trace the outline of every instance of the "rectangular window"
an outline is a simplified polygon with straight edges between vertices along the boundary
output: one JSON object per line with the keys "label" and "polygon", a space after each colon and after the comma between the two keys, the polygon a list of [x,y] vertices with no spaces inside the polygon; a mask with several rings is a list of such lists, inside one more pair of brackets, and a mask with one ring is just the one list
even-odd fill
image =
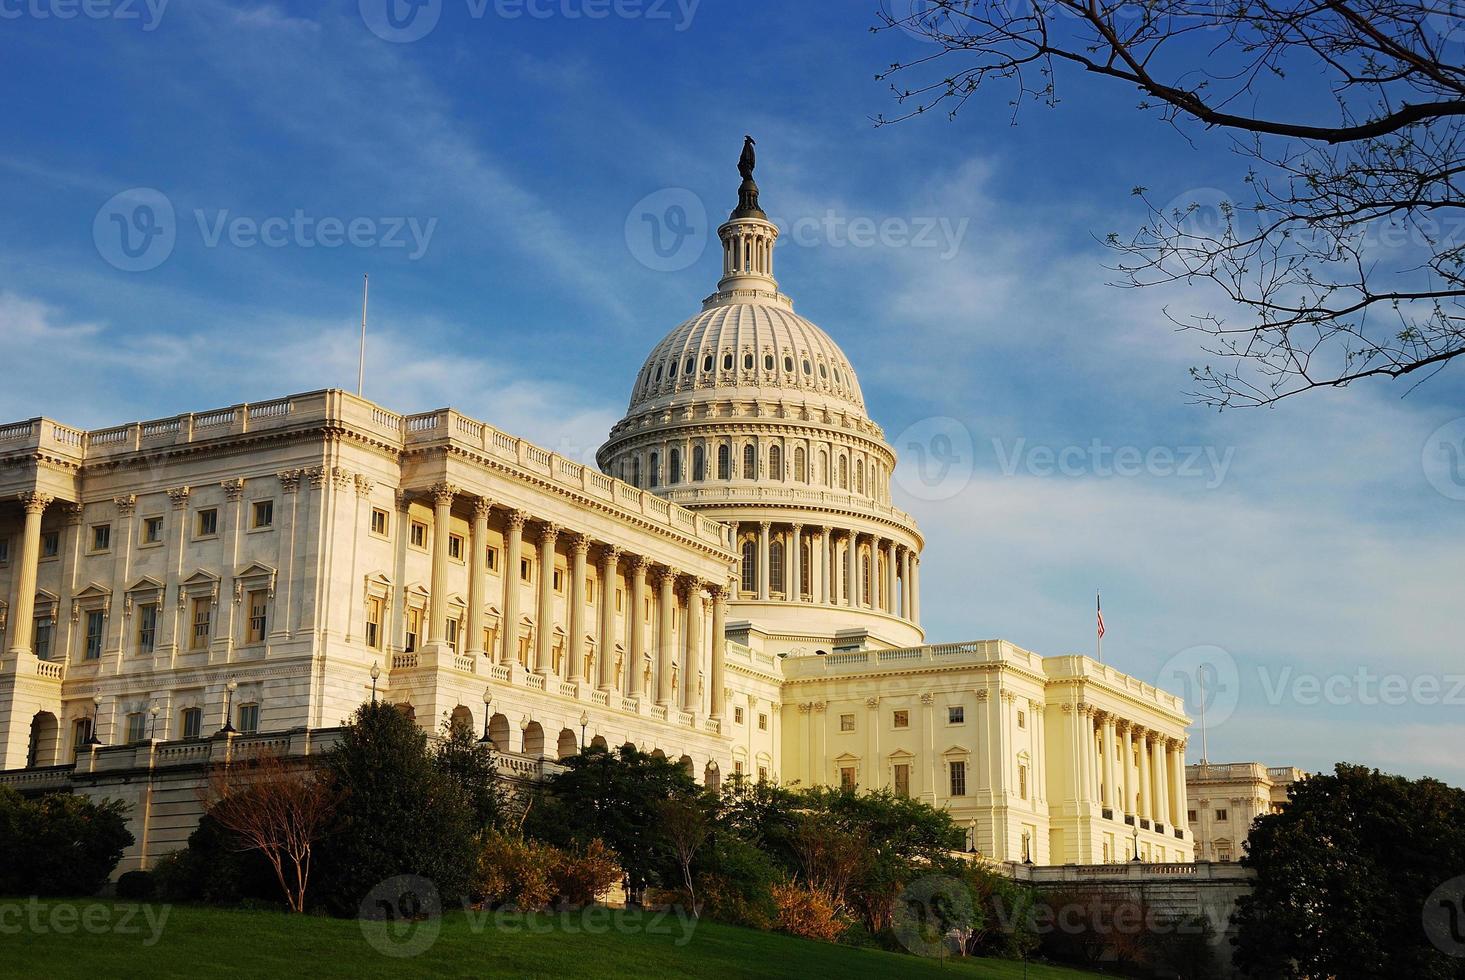
{"label": "rectangular window", "polygon": [[215,536],[218,530],[218,511],[214,507],[198,511],[196,521],[196,537],[203,538]]}
{"label": "rectangular window", "polygon": [[427,524],[417,521],[412,521],[410,525],[410,544],[414,547],[424,549],[427,547]]}
{"label": "rectangular window", "polygon": [[461,535],[455,534],[449,534],[448,551],[449,557],[455,560],[463,561],[464,551],[464,539]]}
{"label": "rectangular window", "polygon": [[110,524],[99,524],[92,527],[91,551],[95,553],[110,551]]}
{"label": "rectangular window", "polygon": [[894,791],[897,796],[904,798],[908,798],[910,794],[910,765],[906,763],[898,763],[893,765]]}
{"label": "rectangular window", "polygon": [[1215,819],[1218,821],[1224,821],[1228,820],[1228,811],[1225,809],[1217,809],[1215,812]]}
{"label": "rectangular window", "polygon": [[139,711],[126,715],[126,742],[133,743],[143,741],[145,737],[145,715]]}
{"label": "rectangular window", "polygon": [[766,782],[768,778],[768,769],[764,766],[758,766],[758,778],[759,782]]}
{"label": "rectangular window", "polygon": [[409,608],[407,612],[406,636],[405,649],[407,653],[416,651],[421,628],[422,612],[420,608]]}
{"label": "rectangular window", "polygon": [[486,568],[491,571],[496,571],[498,566],[498,554],[497,549],[491,546],[486,546],[485,553]]}
{"label": "rectangular window", "polygon": [[87,618],[85,634],[85,659],[90,660],[100,659],[102,650],[104,618],[103,610],[89,610],[87,614]]}
{"label": "rectangular window", "polygon": [[454,653],[458,652],[459,621],[453,619],[448,619],[445,624],[446,628],[446,641],[449,647]]}
{"label": "rectangular window", "polygon": [[10,541],[8,537],[6,538],[0,538],[0,564],[8,563],[9,559],[9,553]]}
{"label": "rectangular window", "polygon": [[143,532],[143,544],[155,544],[162,542],[164,523],[164,518],[159,516],[145,518]]}
{"label": "rectangular window", "polygon": [[366,641],[368,647],[375,649],[381,649],[381,631],[384,608],[383,600],[379,597],[369,597],[367,604]]}
{"label": "rectangular window", "polygon": [[48,531],[42,533],[41,540],[41,558],[55,558],[59,553],[59,532],[55,531]]}
{"label": "rectangular window", "polygon": [[854,767],[841,767],[840,772],[840,781],[841,789],[848,790],[854,790],[856,787],[856,771]]}
{"label": "rectangular window", "polygon": [[595,600],[596,586],[596,581],[587,574],[585,584],[585,594],[587,604],[593,604]]}
{"label": "rectangular window", "polygon": [[247,643],[262,643],[265,639],[267,627],[267,592],[261,590],[248,593],[248,624]]}
{"label": "rectangular window", "polygon": [[527,582],[531,581],[532,577],[532,569],[530,561],[525,557],[520,564],[520,576],[522,581]]}
{"label": "rectangular window", "polygon": [[149,654],[153,652],[155,645],[158,605],[154,603],[139,605],[138,612],[138,644],[139,652],[143,654]]}
{"label": "rectangular window", "polygon": [[259,704],[239,704],[237,728],[240,733],[254,733],[259,731]]}
{"label": "rectangular window", "polygon": [[1187,810],[1187,820],[1189,823],[1193,823],[1197,822],[1197,811],[1193,810]]}
{"label": "rectangular window", "polygon": [[953,761],[949,763],[950,773],[950,795],[954,797],[964,796],[966,792],[966,763],[962,761]]}
{"label": "rectangular window", "polygon": [[1019,729],[1025,729],[1026,725],[1026,718],[1025,711],[1019,710],[1017,713],[1017,725]]}
{"label": "rectangular window", "polygon": [[388,523],[389,519],[388,512],[379,508],[373,508],[371,512],[370,523],[370,533],[385,537],[388,533]]}
{"label": "rectangular window", "polygon": [[202,711],[198,708],[190,708],[183,710],[181,718],[181,734],[184,739],[198,739],[201,733]]}
{"label": "rectangular window", "polygon": [[743,724],[744,720],[744,709],[740,706],[735,706],[734,711],[734,722],[737,724]]}
{"label": "rectangular window", "polygon": [[82,750],[86,747],[86,743],[90,740],[92,731],[92,719],[88,717],[75,720],[73,727],[73,739],[72,752],[73,762],[77,758]]}
{"label": "rectangular window", "polygon": [[193,600],[192,613],[192,630],[190,636],[189,650],[201,650],[207,647],[210,637],[212,602],[211,598],[197,598]]}
{"label": "rectangular window", "polygon": [[257,500],[252,503],[252,528],[258,529],[273,527],[273,500]]}
{"label": "rectangular window", "polygon": [[948,724],[956,725],[964,723],[964,706],[948,706]]}
{"label": "rectangular window", "polygon": [[854,714],[840,714],[840,732],[855,732],[855,718]]}
{"label": "rectangular window", "polygon": [[38,659],[45,660],[49,659],[53,634],[54,620],[50,615],[37,618],[34,622],[33,643],[34,652]]}
{"label": "rectangular window", "polygon": [[623,607],[623,590],[618,588],[615,594],[615,608],[618,613],[622,611]]}
{"label": "rectangular window", "polygon": [[893,727],[897,729],[905,729],[909,728],[909,714],[907,710],[898,710],[893,712]]}
{"label": "rectangular window", "polygon": [[1019,781],[1019,795],[1021,799],[1028,800],[1028,769],[1026,765],[1020,765],[1018,771]]}
{"label": "rectangular window", "polygon": [[559,594],[563,594],[564,590],[564,584],[563,579],[564,573],[562,569],[556,568],[553,573],[553,590]]}

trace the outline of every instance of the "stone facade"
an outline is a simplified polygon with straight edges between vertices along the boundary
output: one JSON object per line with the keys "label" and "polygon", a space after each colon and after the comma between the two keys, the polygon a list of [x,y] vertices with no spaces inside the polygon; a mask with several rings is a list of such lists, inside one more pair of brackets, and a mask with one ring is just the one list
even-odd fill
{"label": "stone facade", "polygon": [[1291,783],[1307,777],[1303,771],[1293,767],[1268,767],[1260,763],[1202,764],[1186,766],[1186,779],[1190,801],[1188,823],[1195,842],[1197,860],[1224,862],[1238,861],[1245,853],[1244,847],[1251,825],[1257,816],[1273,812],[1286,803]]}

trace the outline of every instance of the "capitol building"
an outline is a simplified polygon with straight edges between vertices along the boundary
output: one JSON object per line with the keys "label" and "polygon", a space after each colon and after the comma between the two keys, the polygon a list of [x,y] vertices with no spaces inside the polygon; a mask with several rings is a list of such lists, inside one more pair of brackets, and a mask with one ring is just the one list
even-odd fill
{"label": "capitol building", "polygon": [[[984,857],[1037,864],[1192,861],[1184,760],[1188,721],[1180,698],[1080,654],[1040,655],[1002,639],[931,643],[921,625],[922,531],[891,499],[896,453],[867,411],[854,363],[828,333],[800,315],[773,275],[778,230],[761,209],[749,166],[729,219],[719,229],[723,275],[698,312],[657,341],[631,384],[628,408],[589,467],[447,408],[408,416],[335,388],[85,432],[45,417],[0,426],[0,771],[18,789],[69,779],[75,791],[127,797],[134,804],[135,868],[182,845],[198,813],[160,807],[140,789],[161,760],[192,760],[220,731],[292,739],[340,725],[364,699],[387,698],[432,730],[451,717],[485,731],[500,754],[526,764],[571,756],[587,745],[633,745],[676,761],[709,787],[731,776],[888,790],[946,808]],[[97,758],[134,746],[109,782],[97,776]]]}

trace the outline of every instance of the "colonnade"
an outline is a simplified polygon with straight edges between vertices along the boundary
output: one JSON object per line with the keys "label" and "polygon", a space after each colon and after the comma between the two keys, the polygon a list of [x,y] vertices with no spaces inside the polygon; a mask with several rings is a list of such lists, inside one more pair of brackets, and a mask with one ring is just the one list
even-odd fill
{"label": "colonnade", "polygon": [[919,557],[915,550],[890,538],[841,527],[765,521],[737,525],[740,559],[739,580],[743,597],[760,601],[782,600],[869,609],[918,623],[919,619]]}
{"label": "colonnade", "polygon": [[1184,764],[1185,742],[1089,704],[1064,705],[1064,711],[1074,723],[1071,727],[1076,763],[1073,779],[1077,801],[1099,807],[1106,817],[1162,833],[1172,833],[1181,840],[1186,824],[1187,803]]}

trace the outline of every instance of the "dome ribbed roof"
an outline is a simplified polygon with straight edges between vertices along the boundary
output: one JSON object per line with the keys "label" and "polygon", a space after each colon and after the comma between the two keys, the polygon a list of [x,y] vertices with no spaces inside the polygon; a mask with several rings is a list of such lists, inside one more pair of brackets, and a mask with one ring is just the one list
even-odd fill
{"label": "dome ribbed roof", "polygon": [[639,374],[630,401],[629,414],[660,405],[700,400],[699,393],[708,398],[782,397],[854,411],[865,417],[865,407],[857,376],[841,349],[822,329],[779,303],[759,302],[725,302],[713,305],[671,330],[651,352]]}

